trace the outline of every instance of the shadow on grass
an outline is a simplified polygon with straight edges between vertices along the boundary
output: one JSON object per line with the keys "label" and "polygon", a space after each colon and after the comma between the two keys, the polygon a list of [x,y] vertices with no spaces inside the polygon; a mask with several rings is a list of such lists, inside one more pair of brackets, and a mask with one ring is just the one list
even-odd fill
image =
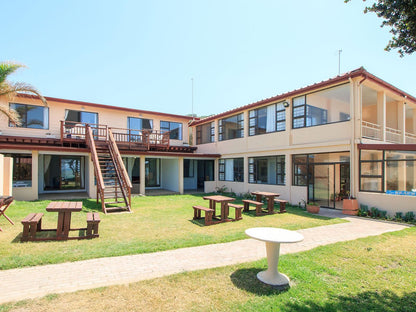
{"label": "shadow on grass", "polygon": [[261,271],[257,268],[247,268],[243,269],[240,269],[232,273],[230,277],[233,284],[238,288],[260,296],[274,295],[279,294],[288,290],[289,289],[279,289],[269,285],[265,284],[258,280],[257,273]]}
{"label": "shadow on grass", "polygon": [[405,293],[401,297],[389,290],[385,290],[380,292],[376,292],[368,291],[360,293],[354,296],[333,296],[321,303],[317,303],[310,300],[300,303],[288,302],[285,307],[285,311],[291,311],[295,312],[302,311],[368,311],[415,311],[416,301],[416,292]]}

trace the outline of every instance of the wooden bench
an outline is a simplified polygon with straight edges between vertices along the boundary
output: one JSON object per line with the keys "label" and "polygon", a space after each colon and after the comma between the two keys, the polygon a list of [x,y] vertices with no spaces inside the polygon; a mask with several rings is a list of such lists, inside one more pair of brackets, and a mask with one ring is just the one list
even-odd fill
{"label": "wooden bench", "polygon": [[256,206],[256,215],[259,216],[259,215],[263,215],[262,209],[263,203],[261,202],[256,201],[252,200],[243,200],[244,206],[244,211],[247,212],[249,211],[249,205],[252,204]]}
{"label": "wooden bench", "polygon": [[199,219],[201,219],[201,211],[204,211],[205,213],[205,225],[207,226],[213,224],[213,223],[212,219],[214,210],[212,209],[201,206],[193,206],[194,212],[194,220]]}
{"label": "wooden bench", "polygon": [[99,237],[98,230],[99,225],[100,221],[99,213],[97,212],[88,212],[87,215],[87,229],[86,234],[87,238],[90,238]]}
{"label": "wooden bench", "polygon": [[242,212],[243,206],[241,205],[233,204],[229,203],[228,206],[229,207],[235,208],[235,221],[243,219],[242,218]]}
{"label": "wooden bench", "polygon": [[37,238],[35,238],[36,234],[37,231],[41,231],[41,222],[43,215],[43,213],[30,213],[29,215],[24,218],[21,222],[23,225],[23,232],[22,236],[21,241],[33,241]]}
{"label": "wooden bench", "polygon": [[276,198],[275,197],[274,202],[279,204],[280,209],[279,213],[283,213],[287,212],[285,208],[285,207],[288,202],[289,201],[285,200]]}

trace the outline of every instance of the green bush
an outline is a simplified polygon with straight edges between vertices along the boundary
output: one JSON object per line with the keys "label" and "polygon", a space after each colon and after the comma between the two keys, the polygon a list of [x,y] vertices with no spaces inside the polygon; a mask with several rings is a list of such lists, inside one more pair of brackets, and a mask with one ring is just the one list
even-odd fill
{"label": "green bush", "polygon": [[395,216],[395,220],[397,221],[401,221],[403,220],[403,216],[402,212],[396,212]]}
{"label": "green bush", "polygon": [[406,222],[413,222],[415,220],[415,216],[413,212],[411,211],[409,212],[407,212],[404,217],[403,220]]}
{"label": "green bush", "polygon": [[363,204],[360,204],[360,208],[358,212],[358,215],[361,216],[368,216],[369,211],[368,210],[368,206]]}

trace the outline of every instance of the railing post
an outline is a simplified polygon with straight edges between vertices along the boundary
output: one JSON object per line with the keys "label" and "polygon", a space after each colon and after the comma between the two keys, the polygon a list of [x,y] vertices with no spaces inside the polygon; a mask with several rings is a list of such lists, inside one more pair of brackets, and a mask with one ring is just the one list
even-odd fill
{"label": "railing post", "polygon": [[64,129],[64,121],[62,120],[60,121],[61,127],[60,126],[61,141],[61,145],[63,145],[63,141]]}

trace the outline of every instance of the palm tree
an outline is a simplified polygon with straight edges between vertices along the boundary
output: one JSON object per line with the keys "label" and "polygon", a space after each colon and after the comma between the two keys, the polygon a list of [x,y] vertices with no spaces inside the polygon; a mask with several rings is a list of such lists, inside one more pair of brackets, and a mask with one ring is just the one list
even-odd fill
{"label": "palm tree", "polygon": [[[12,100],[18,93],[31,93],[37,95],[46,107],[48,105],[46,99],[41,95],[39,91],[29,84],[21,82],[11,82],[7,80],[7,77],[18,69],[25,67],[24,65],[12,62],[0,62],[0,97],[5,96],[8,100]],[[17,125],[20,125],[20,115],[14,110],[3,104],[0,104],[0,113],[4,114],[9,118],[11,122]]]}

